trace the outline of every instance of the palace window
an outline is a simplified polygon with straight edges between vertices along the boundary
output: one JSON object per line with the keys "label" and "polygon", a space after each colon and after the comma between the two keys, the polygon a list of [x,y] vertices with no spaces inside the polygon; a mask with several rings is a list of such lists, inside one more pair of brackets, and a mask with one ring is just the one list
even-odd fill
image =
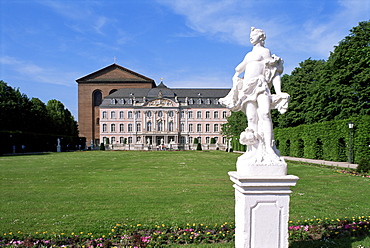
{"label": "palace window", "polygon": [[197,124],[197,132],[202,132],[201,124]]}
{"label": "palace window", "polygon": [[210,124],[206,124],[206,132],[210,132]]}
{"label": "palace window", "polygon": [[151,117],[152,116],[152,112],[151,111],[147,111],[146,114],[147,117]]}
{"label": "palace window", "polygon": [[131,144],[133,143],[133,138],[132,137],[128,137],[128,143]]}
{"label": "palace window", "polygon": [[123,144],[124,142],[124,137],[120,137],[120,144]]}
{"label": "palace window", "polygon": [[142,118],[141,117],[141,112],[140,111],[136,111],[135,114],[136,119]]}
{"label": "palace window", "polygon": [[214,124],[214,132],[219,132],[219,124]]}
{"label": "palace window", "polygon": [[210,117],[210,111],[206,111],[206,117],[204,118],[209,119]]}
{"label": "palace window", "polygon": [[124,132],[124,124],[120,124],[120,132]]}
{"label": "palace window", "polygon": [[197,104],[202,104],[202,99],[200,97],[197,101]]}
{"label": "palace window", "polygon": [[170,123],[169,121],[168,130],[169,132],[173,132],[174,130],[174,125],[172,121]]}
{"label": "palace window", "polygon": [[202,112],[201,111],[197,111],[197,119],[201,119],[202,117]]}
{"label": "palace window", "polygon": [[186,137],[182,136],[180,138],[180,144],[185,144],[186,142]]}
{"label": "palace window", "polygon": [[180,132],[184,132],[185,130],[185,125],[186,124],[182,123],[180,125]]}
{"label": "palace window", "polygon": [[206,137],[206,143],[209,144],[210,144],[210,137]]}
{"label": "palace window", "polygon": [[168,114],[169,117],[173,117],[174,116],[174,112],[173,111],[169,111]]}
{"label": "palace window", "polygon": [[133,130],[133,126],[130,122],[130,124],[128,124],[128,132],[132,132]]}
{"label": "palace window", "polygon": [[122,119],[124,118],[124,111],[120,111],[119,114],[119,118]]}
{"label": "palace window", "polygon": [[105,111],[102,112],[102,117],[103,119],[107,119],[107,112]]}
{"label": "palace window", "polygon": [[158,111],[158,117],[162,117],[163,116],[163,112],[162,111]]}
{"label": "palace window", "polygon": [[107,124],[103,124],[102,127],[102,132],[107,132]]}
{"label": "palace window", "polygon": [[132,111],[128,111],[128,119],[132,119],[133,118],[133,114]]}
{"label": "palace window", "polygon": [[188,118],[191,119],[193,118],[193,111],[189,111],[188,114]]}
{"label": "palace window", "polygon": [[189,130],[187,131],[192,132],[193,132],[193,124],[189,124]]}
{"label": "palace window", "polygon": [[115,111],[111,111],[111,119],[115,119],[116,117],[116,112]]}
{"label": "palace window", "polygon": [[147,122],[146,130],[149,132],[153,131],[152,130],[152,124],[149,120],[149,122]]}
{"label": "palace window", "polygon": [[225,118],[227,117],[227,113],[228,112],[224,111],[222,113],[222,118],[226,119]]}
{"label": "palace window", "polygon": [[115,137],[111,137],[111,144],[115,144],[116,138]]}
{"label": "palace window", "polygon": [[157,122],[157,130],[159,131],[163,131],[163,125],[162,121],[158,121],[160,122]]}
{"label": "palace window", "polygon": [[216,111],[214,113],[214,119],[218,119],[219,117],[219,113],[220,112]]}
{"label": "palace window", "polygon": [[115,124],[111,124],[111,131],[112,133],[116,132],[116,128]]}
{"label": "palace window", "polygon": [[137,123],[136,126],[136,130],[137,132],[141,132],[141,123]]}
{"label": "palace window", "polygon": [[181,118],[185,118],[185,111],[181,111],[180,116]]}

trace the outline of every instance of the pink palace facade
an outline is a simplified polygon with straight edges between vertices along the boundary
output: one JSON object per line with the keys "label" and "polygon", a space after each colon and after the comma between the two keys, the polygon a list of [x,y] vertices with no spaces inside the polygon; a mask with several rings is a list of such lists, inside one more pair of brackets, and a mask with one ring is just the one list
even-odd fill
{"label": "pink palace facade", "polygon": [[227,122],[226,118],[231,113],[228,109],[219,104],[218,99],[227,95],[230,89],[172,89],[165,86],[162,81],[157,87],[151,88],[126,88],[120,89],[105,97],[99,107],[100,117],[98,120],[100,129],[100,142],[105,144],[105,148],[117,150],[182,149],[186,150],[191,149],[196,149],[195,139],[202,145],[202,149],[206,150],[223,149],[227,149],[227,139],[220,134],[221,130],[221,125]]}

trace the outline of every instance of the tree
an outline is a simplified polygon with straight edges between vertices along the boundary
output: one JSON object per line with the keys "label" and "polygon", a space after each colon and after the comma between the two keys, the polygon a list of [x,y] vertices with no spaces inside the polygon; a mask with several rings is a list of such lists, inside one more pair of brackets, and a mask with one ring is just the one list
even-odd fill
{"label": "tree", "polygon": [[47,109],[52,122],[52,125],[55,131],[55,134],[74,136],[78,136],[78,133],[77,124],[73,117],[68,109],[65,109],[64,105],[59,101],[54,99],[53,100],[49,100],[46,106],[46,110]]}
{"label": "tree", "polygon": [[232,112],[230,116],[228,117],[227,118],[227,122],[221,125],[221,133],[222,135],[228,137],[226,138],[230,138],[234,136],[239,136],[241,132],[243,132],[247,126],[247,120],[246,115],[241,111],[237,111],[239,112]]}
{"label": "tree", "polygon": [[[288,111],[283,115],[278,114],[277,110],[271,110],[273,125],[280,128],[293,127],[303,124],[310,124],[327,121],[345,119],[370,114],[370,21],[365,21],[350,30],[350,34],[342,40],[330,55],[327,61],[323,60],[313,60],[310,58],[300,63],[299,66],[292,71],[291,75],[284,75],[282,78],[282,85],[283,91],[289,93],[291,97]],[[233,113],[228,120],[228,122],[222,126],[222,133],[228,137],[238,136],[244,129],[246,125],[241,113]]]}
{"label": "tree", "polygon": [[29,130],[30,104],[28,97],[20,92],[19,89],[15,89],[7,85],[4,81],[0,81],[0,130],[14,131],[25,130]]}
{"label": "tree", "polygon": [[334,101],[327,109],[334,119],[345,119],[350,117],[370,114],[370,90],[369,86],[370,82],[370,21],[359,22],[359,25],[350,30],[351,33],[343,39],[330,55],[326,65],[327,67],[328,76],[330,79],[329,83],[331,92],[329,93],[335,96]]}
{"label": "tree", "polygon": [[282,115],[276,111],[272,111],[274,127],[281,127],[281,128],[298,126],[305,123],[308,124],[320,121],[320,114],[322,111],[322,95],[324,90],[320,82],[323,68],[325,61],[321,60],[313,60],[310,58],[299,64],[299,67],[292,71],[291,75],[284,75],[282,78],[282,83],[283,91],[289,93],[291,98],[288,111]]}
{"label": "tree", "polygon": [[51,120],[47,109],[46,106],[40,99],[36,98],[32,98],[31,101],[31,109],[32,121],[31,123],[33,132],[38,133],[43,133],[47,134],[48,133],[52,133],[50,124]]}

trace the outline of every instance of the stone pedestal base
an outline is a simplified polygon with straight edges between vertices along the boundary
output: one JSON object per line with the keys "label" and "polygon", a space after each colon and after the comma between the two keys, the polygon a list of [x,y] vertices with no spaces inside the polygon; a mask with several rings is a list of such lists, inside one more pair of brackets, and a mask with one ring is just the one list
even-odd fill
{"label": "stone pedestal base", "polygon": [[236,204],[235,209],[235,223],[236,225],[235,248],[288,248],[288,229],[289,213],[290,187],[295,185],[299,178],[293,175],[277,176],[265,176],[261,177],[255,176],[251,177],[243,176],[234,171],[229,173],[230,178],[234,183]]}

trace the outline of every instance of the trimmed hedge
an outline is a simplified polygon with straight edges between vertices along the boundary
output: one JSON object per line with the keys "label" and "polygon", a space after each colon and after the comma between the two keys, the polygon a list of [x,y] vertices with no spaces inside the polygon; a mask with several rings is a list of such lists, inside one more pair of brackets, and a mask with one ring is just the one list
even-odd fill
{"label": "trimmed hedge", "polygon": [[[351,120],[354,124],[352,132],[353,137],[352,144],[352,153],[354,163],[365,163],[362,161],[370,161],[370,116],[362,116],[345,120],[332,121],[307,125],[301,125],[297,127],[289,128],[275,128],[274,131],[276,145],[282,156],[288,156],[342,162],[348,162],[349,158],[350,132],[348,124]],[[239,144],[239,137],[232,137],[232,148],[237,151],[246,151],[246,146]]]}
{"label": "trimmed hedge", "polygon": [[353,133],[353,157],[355,164],[362,160],[370,160],[370,116],[360,116],[362,117],[353,118],[346,120],[332,121],[307,125],[302,125],[292,128],[275,128],[274,131],[276,143],[282,155],[296,157],[300,157],[312,159],[321,159],[331,161],[348,161],[350,140],[350,132],[348,124],[351,120],[354,124]]}
{"label": "trimmed hedge", "polygon": [[60,144],[63,151],[85,149],[86,138],[51,134],[44,134],[30,133],[18,131],[0,131],[0,155],[9,153],[13,153],[13,151],[17,153],[34,152],[57,152],[58,137],[60,140]]}

